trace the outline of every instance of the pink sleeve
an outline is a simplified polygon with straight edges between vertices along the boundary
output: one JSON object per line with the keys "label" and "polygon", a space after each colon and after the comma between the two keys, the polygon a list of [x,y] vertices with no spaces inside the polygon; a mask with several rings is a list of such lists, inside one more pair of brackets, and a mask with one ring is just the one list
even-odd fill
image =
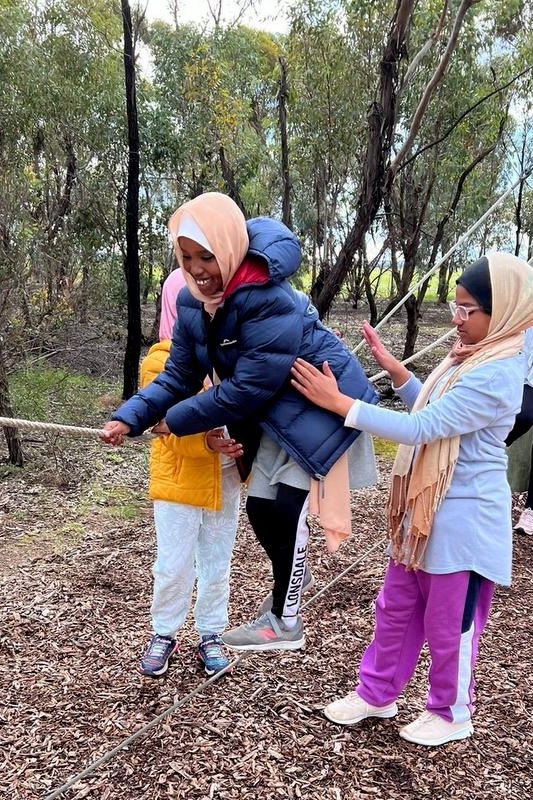
{"label": "pink sleeve", "polygon": [[159,340],[171,339],[174,325],[177,316],[176,305],[176,301],[178,293],[185,285],[185,279],[182,273],[182,269],[178,268],[170,273],[163,285],[161,303],[161,313],[159,331]]}

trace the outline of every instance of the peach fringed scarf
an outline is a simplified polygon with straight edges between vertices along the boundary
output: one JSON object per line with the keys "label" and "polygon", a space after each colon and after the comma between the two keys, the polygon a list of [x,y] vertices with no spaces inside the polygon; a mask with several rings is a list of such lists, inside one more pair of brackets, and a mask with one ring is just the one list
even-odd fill
{"label": "peach fringed scarf", "polygon": [[[213,253],[221,272],[224,290],[234,276],[244,259],[248,250],[249,244],[245,217],[234,201],[226,195],[216,192],[209,192],[199,196],[179,207],[169,220],[168,227],[174,246],[177,262],[183,267],[182,253],[178,241],[180,222],[187,215],[192,218],[209,244],[209,251]],[[183,269],[186,283],[192,295],[203,304],[207,312],[213,314],[222,300],[224,291],[213,297],[207,297],[202,294],[193,278]]]}
{"label": "peach fringed scarf", "polygon": [[[388,528],[392,546],[392,556],[395,561],[404,563],[406,567],[416,569],[420,567],[432,526],[434,516],[449,488],[459,451],[460,436],[455,436],[419,446],[413,462],[414,446],[400,445],[393,467],[388,506]],[[492,291],[492,314],[487,336],[480,343],[465,346],[457,342],[448,355],[427,379],[413,407],[412,413],[426,406],[432,392],[442,377],[454,364],[458,366],[438,391],[438,398],[449,390],[462,375],[481,364],[515,355],[522,347],[524,330],[533,325],[533,270],[526,262],[509,254],[497,252],[487,254]],[[403,529],[405,519],[407,523],[405,534]]]}
{"label": "peach fringed scarf", "polygon": [[331,468],[325,478],[320,481],[312,479],[311,484],[309,503],[309,513],[318,516],[324,535],[328,552],[333,553],[337,551],[341,543],[351,535],[351,517],[349,483],[349,470],[347,453],[344,453]]}

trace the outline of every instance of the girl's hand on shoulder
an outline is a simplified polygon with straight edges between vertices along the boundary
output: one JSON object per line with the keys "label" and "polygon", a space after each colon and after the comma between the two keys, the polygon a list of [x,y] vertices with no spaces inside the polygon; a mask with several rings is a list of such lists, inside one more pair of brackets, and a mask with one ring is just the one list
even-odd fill
{"label": "girl's hand on shoulder", "polygon": [[327,362],[323,363],[321,371],[303,359],[297,358],[291,370],[293,377],[290,384],[314,404],[343,416],[347,414],[355,399],[342,394],[339,390],[336,379]]}
{"label": "girl's hand on shoulder", "polygon": [[131,430],[130,426],[118,420],[112,420],[105,423],[103,429],[101,436],[102,441],[108,444],[117,445],[122,444],[124,438]]}

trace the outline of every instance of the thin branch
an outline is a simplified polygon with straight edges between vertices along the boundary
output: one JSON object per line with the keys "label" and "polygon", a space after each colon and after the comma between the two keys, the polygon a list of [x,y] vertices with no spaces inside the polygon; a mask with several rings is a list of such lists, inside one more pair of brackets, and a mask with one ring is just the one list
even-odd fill
{"label": "thin branch", "polygon": [[533,65],[530,65],[512,78],[506,83],[488,93],[467,109],[452,123],[442,136],[432,142],[427,144],[422,147],[413,155],[398,167],[398,172],[405,168],[415,159],[425,151],[436,146],[446,139],[461,122],[467,116],[487,100],[496,94],[506,89],[525,74],[533,69]]}
{"label": "thin branch", "polygon": [[448,7],[448,0],[446,0],[444,4],[443,8],[436,27],[432,34],[412,60],[406,72],[401,85],[396,96],[399,98],[408,85],[419,65],[429,51],[440,37],[443,29]]}
{"label": "thin branch", "polygon": [[410,149],[419,130],[423,117],[439,83],[443,77],[456,45],[462,24],[468,10],[481,0],[463,0],[459,9],[444,53],[432,77],[426,86],[413,117],[412,124],[405,141],[398,154],[390,166],[389,171],[391,177],[395,175],[402,161]]}

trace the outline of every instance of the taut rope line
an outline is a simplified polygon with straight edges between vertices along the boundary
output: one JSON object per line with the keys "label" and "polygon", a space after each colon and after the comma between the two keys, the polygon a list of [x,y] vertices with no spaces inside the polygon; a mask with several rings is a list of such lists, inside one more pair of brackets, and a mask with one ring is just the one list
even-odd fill
{"label": "taut rope line", "polygon": [[[466,241],[470,236],[492,213],[506,198],[514,189],[529,177],[533,170],[533,166],[522,173],[519,177],[489,208],[455,243],[434,265],[416,284],[412,286],[406,294],[378,323],[375,327],[375,330],[379,330],[396,312],[400,308],[404,305],[407,299],[452,255],[458,247]],[[357,353],[366,342],[363,338],[351,352]]]}
{"label": "taut rope line", "polygon": [[60,424],[26,420],[22,419],[6,417],[0,417],[0,427],[7,427],[34,430],[39,430],[52,432],[65,433],[76,435],[91,436],[100,437],[103,433],[103,429],[95,429],[87,427],[80,427]]}

